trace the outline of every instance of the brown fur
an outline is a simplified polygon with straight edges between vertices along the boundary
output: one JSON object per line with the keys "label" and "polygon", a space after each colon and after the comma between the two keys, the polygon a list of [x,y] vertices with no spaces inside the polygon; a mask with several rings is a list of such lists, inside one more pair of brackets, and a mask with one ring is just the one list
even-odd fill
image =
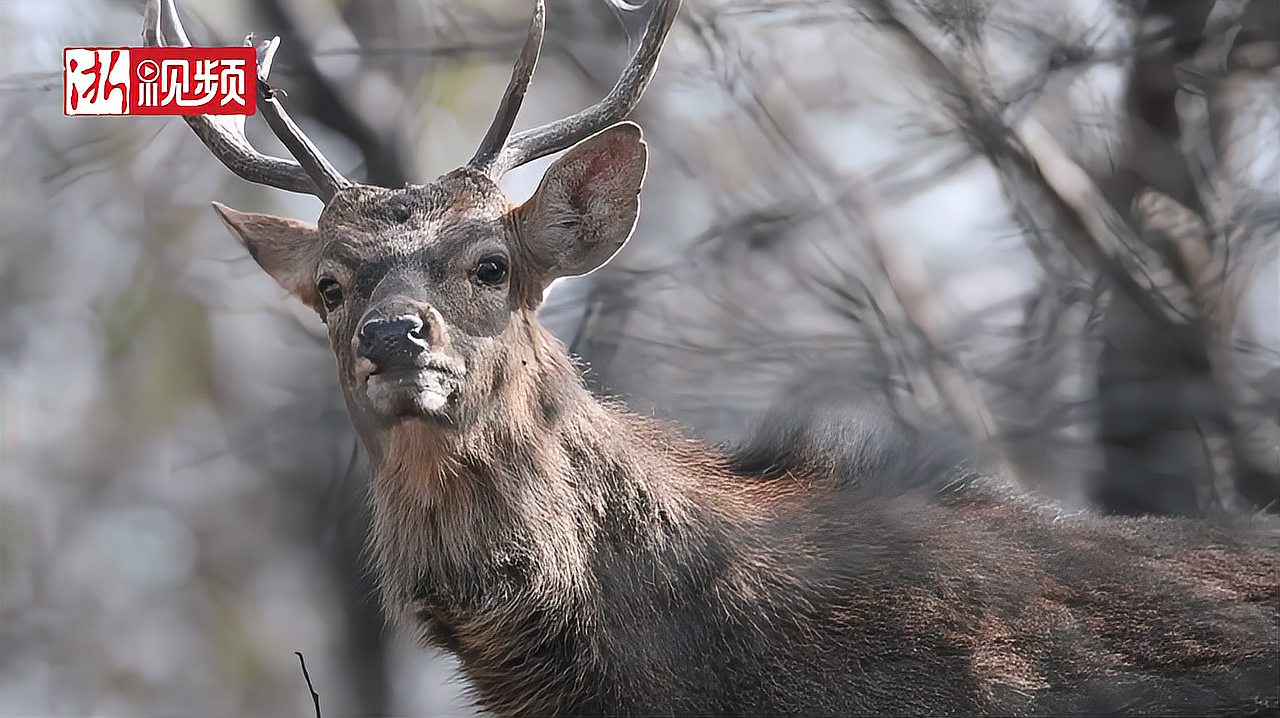
{"label": "brown fur", "polygon": [[[728,460],[670,430],[591,398],[556,345],[528,319],[531,344],[543,347],[506,388],[501,409],[466,432],[451,433],[412,423],[394,430],[395,469],[376,471],[374,545],[389,607],[427,640],[457,653],[481,703],[502,715],[574,713],[1113,711],[1133,707],[1165,712],[1246,711],[1277,706],[1276,692],[1256,683],[1275,664],[1278,594],[1275,526],[1259,522],[1229,530],[1189,521],[1068,516],[1009,495],[991,479],[975,479],[931,501],[922,495],[874,496],[816,477],[757,479],[732,474]],[[709,625],[691,626],[681,650],[644,649],[645,631],[680,630],[687,611],[731,634],[708,639]],[[723,685],[702,685],[687,672],[699,663],[712,662]],[[551,422],[539,406],[549,390],[561,402]],[[758,660],[776,646],[779,663]]]}

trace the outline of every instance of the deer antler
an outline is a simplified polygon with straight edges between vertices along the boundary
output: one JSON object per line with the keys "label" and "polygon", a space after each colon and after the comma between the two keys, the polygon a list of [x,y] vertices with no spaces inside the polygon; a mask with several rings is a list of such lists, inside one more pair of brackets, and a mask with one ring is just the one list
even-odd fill
{"label": "deer antler", "polygon": [[[287,114],[267,81],[272,61],[280,42],[277,36],[258,47],[257,90],[259,110],[275,134],[294,157],[294,161],[263,154],[251,145],[245,132],[245,117],[241,115],[219,116],[192,116],[183,118],[215,157],[234,173],[249,181],[295,192],[312,194],[327,202],[341,189],[351,184],[323,155]],[[177,14],[174,0],[149,0],[144,18],[143,41],[147,47],[179,46],[190,47],[190,42]],[[246,46],[252,44],[252,35],[245,39]]]}
{"label": "deer antler", "polygon": [[469,164],[484,169],[491,167],[503,150],[531,80],[539,55],[544,33],[545,17],[545,5],[543,0],[536,0],[535,7],[527,38],[513,69],[510,81],[501,100],[496,114],[485,136]]}
{"label": "deer antler", "polygon": [[495,178],[516,167],[569,147],[602,129],[625,118],[636,106],[654,73],[662,46],[680,8],[681,0],[659,0],[647,25],[640,45],[610,92],[596,104],[561,120],[509,136],[535,68],[543,37],[545,9],[543,0],[537,0],[527,40],[513,69],[512,77],[492,123],[470,165]]}

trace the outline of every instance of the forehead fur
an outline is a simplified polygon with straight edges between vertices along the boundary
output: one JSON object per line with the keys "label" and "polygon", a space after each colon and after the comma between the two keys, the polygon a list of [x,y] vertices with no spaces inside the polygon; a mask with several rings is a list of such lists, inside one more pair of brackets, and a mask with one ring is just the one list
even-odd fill
{"label": "forehead fur", "polygon": [[457,222],[495,220],[510,210],[512,206],[498,186],[485,175],[463,166],[424,185],[413,185],[395,189],[366,185],[355,185],[339,192],[324,209],[318,221],[319,230],[324,237],[359,244],[366,242],[380,242],[389,236],[401,235],[405,230],[421,227],[427,224],[449,224]]}

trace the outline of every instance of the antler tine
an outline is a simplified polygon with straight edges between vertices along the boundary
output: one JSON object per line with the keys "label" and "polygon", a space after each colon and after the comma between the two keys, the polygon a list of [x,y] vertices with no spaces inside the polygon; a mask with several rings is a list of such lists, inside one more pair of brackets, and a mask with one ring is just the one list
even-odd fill
{"label": "antler tine", "polygon": [[[314,195],[326,202],[341,188],[350,184],[323,156],[284,111],[266,81],[272,57],[278,44],[276,38],[262,46],[256,74],[260,110],[269,125],[297,161],[293,161],[264,154],[252,146],[245,132],[245,117],[241,115],[215,116],[189,116],[183,118],[214,156],[235,174],[249,181],[290,191]],[[187,47],[191,44],[178,16],[174,0],[148,0],[144,18],[143,44],[150,47],[175,46]]]}
{"label": "antler tine", "polygon": [[272,60],[279,45],[279,37],[275,37],[263,45],[262,59],[259,63],[257,88],[260,112],[274,133],[297,160],[320,191],[319,196],[326,202],[341,189],[352,184],[329,161],[289,116],[277,98],[277,92],[267,82]]}
{"label": "antler tine", "polygon": [[533,14],[525,43],[513,68],[512,75],[491,125],[470,163],[474,167],[487,172],[506,144],[536,67],[545,31],[545,0],[536,0]]}
{"label": "antler tine", "polygon": [[[604,98],[592,106],[561,120],[543,126],[518,133],[509,139],[491,162],[484,167],[490,176],[497,177],[518,166],[569,147],[602,129],[625,118],[636,106],[654,73],[663,44],[681,5],[681,0],[657,0],[658,4],[649,20],[639,47],[629,61],[616,84]],[[517,77],[513,72],[513,87]],[[526,59],[522,53],[521,62]],[[504,97],[504,107],[508,104]]]}

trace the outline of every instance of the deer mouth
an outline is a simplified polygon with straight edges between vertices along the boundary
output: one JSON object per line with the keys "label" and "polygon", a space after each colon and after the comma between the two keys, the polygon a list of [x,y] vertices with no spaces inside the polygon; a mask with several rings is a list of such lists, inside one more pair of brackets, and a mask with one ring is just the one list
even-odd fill
{"label": "deer mouth", "polygon": [[459,372],[447,367],[430,365],[425,367],[408,367],[377,370],[369,374],[366,383],[366,393],[376,411],[385,415],[395,417],[432,416],[442,414],[459,386],[461,377]]}

